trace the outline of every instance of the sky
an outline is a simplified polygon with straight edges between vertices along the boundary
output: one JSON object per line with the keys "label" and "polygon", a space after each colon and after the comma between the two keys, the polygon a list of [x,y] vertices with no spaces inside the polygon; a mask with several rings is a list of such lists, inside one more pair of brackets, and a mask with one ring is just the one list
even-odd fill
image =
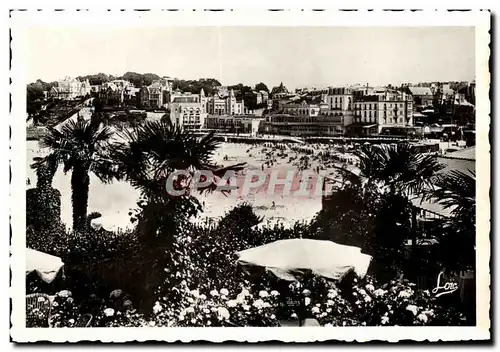
{"label": "sky", "polygon": [[27,80],[32,82],[38,79],[49,81],[101,72],[120,76],[127,72],[150,73],[182,79],[217,78],[224,86],[240,83],[252,86],[262,81],[270,88],[282,82],[289,88],[338,86],[352,84],[380,85],[437,81],[472,81],[475,77],[475,36],[473,27],[151,27],[123,28],[113,27],[31,27],[27,33]]}

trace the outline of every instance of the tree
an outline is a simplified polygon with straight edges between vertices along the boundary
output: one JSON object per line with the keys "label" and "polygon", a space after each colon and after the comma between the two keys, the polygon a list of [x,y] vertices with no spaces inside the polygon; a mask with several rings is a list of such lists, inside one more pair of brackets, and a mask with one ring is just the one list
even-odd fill
{"label": "tree", "polygon": [[435,235],[439,238],[439,244],[444,264],[449,270],[463,270],[475,267],[476,212],[476,182],[475,173],[471,171],[465,172],[457,170],[452,170],[448,173],[440,175],[435,178],[435,187],[429,190],[426,195],[426,199],[435,201],[443,205],[444,209],[451,209],[450,217],[444,220]]}
{"label": "tree", "polygon": [[265,91],[269,93],[269,90],[267,86],[262,82],[261,82],[257,84],[256,83],[255,90],[258,91]]}
{"label": "tree", "polygon": [[[124,142],[116,146],[113,152],[113,158],[118,164],[118,171],[121,177],[130,182],[132,186],[140,190],[143,200],[140,204],[136,218],[139,222],[141,235],[146,236],[145,241],[155,243],[166,241],[178,231],[180,226],[185,225],[187,220],[201,209],[201,203],[191,194],[190,187],[196,170],[208,170],[214,174],[214,183],[203,190],[212,192],[216,187],[216,178],[222,177],[227,170],[237,171],[241,170],[243,164],[239,164],[226,168],[219,168],[212,162],[212,157],[219,145],[213,132],[199,139],[190,130],[184,130],[178,126],[172,126],[169,120],[164,121],[148,121],[130,131],[125,132],[123,136]],[[173,186],[176,191],[185,190],[185,195],[173,195],[168,188],[167,182],[172,173],[180,170],[187,171],[190,176],[179,176],[174,182]]]}
{"label": "tree", "polygon": [[[409,143],[388,145],[363,145],[353,153],[359,161],[359,167],[352,169],[343,165],[337,167],[342,180],[341,185],[326,203],[321,215],[328,225],[327,234],[334,232],[335,240],[359,246],[374,256],[374,268],[386,277],[394,276],[390,269],[397,270],[401,264],[402,254],[402,247],[404,240],[414,235],[412,219],[413,205],[410,200],[414,197],[421,197],[424,192],[432,187],[437,172],[444,168],[434,156],[423,154]],[[347,234],[335,233],[338,229],[346,230]]]}
{"label": "tree", "polygon": [[76,232],[85,230],[90,182],[89,173],[93,173],[103,182],[111,182],[115,176],[114,163],[110,158],[110,138],[113,132],[107,127],[102,127],[99,122],[94,119],[90,121],[70,121],[59,130],[53,127],[49,127],[46,134],[41,138],[40,146],[50,148],[51,153],[32,165],[36,168],[44,167],[51,163],[62,164],[65,172],[72,171],[71,178],[73,217],[73,228]]}

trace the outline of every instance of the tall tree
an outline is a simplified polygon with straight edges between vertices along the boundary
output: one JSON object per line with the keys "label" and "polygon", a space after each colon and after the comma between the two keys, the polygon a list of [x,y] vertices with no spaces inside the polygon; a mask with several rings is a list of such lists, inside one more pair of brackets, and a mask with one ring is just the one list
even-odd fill
{"label": "tall tree", "polygon": [[[206,187],[206,191],[215,190],[214,186],[217,179],[223,176],[228,167],[220,169],[213,163],[212,158],[219,144],[213,133],[198,139],[190,130],[184,130],[178,126],[172,126],[169,121],[148,121],[143,124],[123,134],[123,142],[114,149],[113,158],[117,162],[119,174],[133,186],[141,191],[144,206],[140,212],[139,216],[146,228],[141,234],[150,237],[146,240],[157,244],[157,241],[170,240],[156,236],[173,236],[186,219],[194,215],[201,209],[200,203],[190,192],[190,185],[196,170],[210,170],[214,175],[214,183]],[[173,173],[180,170],[189,172],[189,176],[180,176],[173,182],[175,190],[185,189],[186,194],[177,196],[172,194],[167,182]],[[240,171],[243,165],[235,165],[229,168],[234,171]]]}
{"label": "tall tree", "polygon": [[435,180],[435,187],[429,190],[426,195],[426,199],[434,201],[442,205],[445,209],[449,209],[451,216],[442,222],[440,231],[435,231],[435,235],[439,238],[441,252],[444,264],[449,270],[465,270],[475,267],[476,214],[476,180],[475,173],[470,170],[466,172],[457,170],[451,170],[450,172],[438,176]]}
{"label": "tall tree", "polygon": [[258,91],[265,91],[269,93],[269,90],[267,86],[262,82],[261,82],[257,84],[256,83],[255,90]]}
{"label": "tall tree", "polygon": [[113,132],[107,127],[103,127],[93,119],[89,122],[83,120],[67,122],[60,130],[50,126],[40,142],[42,147],[46,147],[51,150],[50,154],[33,165],[36,168],[50,166],[55,163],[62,164],[65,172],[71,171],[72,204],[73,208],[73,228],[76,232],[85,230],[88,202],[90,181],[89,172],[93,173],[103,182],[111,182],[116,175],[114,163],[110,158],[110,138]]}
{"label": "tall tree", "polygon": [[[323,219],[331,229],[341,226],[348,231],[346,235],[337,230],[335,240],[342,242],[349,242],[362,247],[375,257],[375,266],[379,274],[384,273],[391,277],[391,269],[396,270],[401,263],[402,255],[402,246],[405,240],[412,236],[412,215],[413,205],[410,200],[414,197],[421,197],[424,191],[432,187],[436,175],[443,167],[434,156],[423,154],[416,148],[406,143],[394,145],[364,145],[353,153],[358,159],[358,166],[351,168],[342,165],[338,167],[342,182],[330,201],[325,202],[323,213]],[[332,234],[332,229],[326,232]],[[364,224],[360,229],[359,224]]]}

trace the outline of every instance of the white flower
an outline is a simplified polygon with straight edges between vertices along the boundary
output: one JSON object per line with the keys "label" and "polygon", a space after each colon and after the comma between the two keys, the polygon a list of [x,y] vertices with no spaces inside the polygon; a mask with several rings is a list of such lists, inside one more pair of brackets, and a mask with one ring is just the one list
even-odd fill
{"label": "white flower", "polygon": [[403,290],[404,291],[402,291],[398,294],[398,298],[409,298],[412,294],[411,292]]}
{"label": "white flower", "polygon": [[429,309],[431,310],[426,310],[421,313],[428,315],[433,316],[434,316],[434,313],[433,309]]}
{"label": "white flower", "polygon": [[371,297],[367,295],[364,297],[365,302],[367,302],[367,303],[372,301]]}
{"label": "white flower", "polygon": [[378,289],[374,291],[373,294],[376,297],[382,296],[386,294],[387,292],[387,291],[382,289]]}
{"label": "white flower", "polygon": [[424,323],[427,323],[428,319],[427,315],[422,313],[420,313],[417,317],[418,320]]}
{"label": "white flower", "polygon": [[68,323],[72,324],[71,325],[75,323],[75,320],[74,319],[70,319],[69,318]]}
{"label": "white flower", "polygon": [[294,319],[298,317],[296,313],[292,313],[291,316],[291,318],[295,318]]}
{"label": "white flower", "polygon": [[311,309],[312,314],[313,313],[316,314],[320,312],[319,308],[315,306]]}
{"label": "white flower", "polygon": [[276,317],[273,313],[270,317],[270,319],[275,319]]}
{"label": "white flower", "polygon": [[306,306],[310,304],[311,303],[311,299],[309,297],[305,297],[305,304]]}
{"label": "white flower", "polygon": [[155,321],[150,321],[149,324],[149,326],[154,327],[155,325]]}
{"label": "white flower", "polygon": [[40,303],[45,302],[46,299],[43,297],[38,297],[38,300],[36,300]]}
{"label": "white flower", "polygon": [[365,290],[364,289],[360,289],[359,291],[362,295],[366,295],[367,294]]}
{"label": "white flower", "polygon": [[218,316],[226,320],[230,318],[230,314],[228,310],[224,307],[219,307],[218,310]]}
{"label": "white flower", "polygon": [[238,302],[235,300],[228,300],[226,304],[227,304],[228,307],[234,307],[236,306]]}
{"label": "white flower", "polygon": [[241,294],[244,296],[250,296],[250,292],[246,289],[242,289]]}
{"label": "white flower", "polygon": [[243,303],[245,300],[245,296],[240,293],[240,295],[239,293],[236,297],[236,301],[239,303]]}
{"label": "white flower", "polygon": [[178,319],[179,317],[179,321],[183,321],[185,319],[184,315],[180,314],[182,315],[179,315]]}
{"label": "white flower", "polygon": [[220,294],[223,295],[227,296],[228,294],[229,296],[229,293],[227,289],[224,288],[220,290]]}
{"label": "white flower", "polygon": [[248,311],[250,308],[250,306],[246,304],[245,304],[242,306],[245,311]]}
{"label": "white flower", "polygon": [[264,301],[261,299],[256,299],[258,300],[254,301],[253,306],[257,308],[262,308],[264,305]]}
{"label": "white flower", "polygon": [[202,294],[199,296],[199,299],[204,300],[207,298],[206,295]]}
{"label": "white flower", "polygon": [[338,294],[336,291],[333,290],[327,294],[327,297],[331,299],[335,298]]}
{"label": "white flower", "polygon": [[369,284],[368,283],[365,287],[365,289],[369,292],[373,292],[375,288],[374,287],[373,285]]}
{"label": "white flower", "polygon": [[64,298],[67,298],[72,296],[72,293],[70,291],[66,290],[62,290],[57,293],[57,296]]}
{"label": "white flower", "polygon": [[195,311],[193,307],[189,307],[185,309],[185,312],[188,313],[194,313],[194,311]]}
{"label": "white flower", "polygon": [[417,306],[413,305],[408,305],[406,308],[406,310],[410,311],[415,315],[417,315],[417,308],[418,310]]}
{"label": "white flower", "polygon": [[191,323],[194,324],[196,323],[196,319],[194,317],[192,320],[191,318]]}
{"label": "white flower", "polygon": [[302,293],[303,295],[308,296],[311,294],[311,291],[307,289],[304,289]]}
{"label": "white flower", "polygon": [[190,291],[190,294],[196,298],[199,298],[200,297],[199,290],[197,289],[195,290]]}
{"label": "white flower", "polygon": [[217,308],[213,307],[211,307],[211,311],[214,312],[218,311],[217,310]]}
{"label": "white flower", "polygon": [[263,290],[262,289],[259,293],[259,296],[262,298],[264,298],[268,296],[269,295],[267,291]]}
{"label": "white flower", "polygon": [[210,311],[208,308],[204,308],[203,311],[203,312],[207,314],[211,312]]}
{"label": "white flower", "polygon": [[278,291],[274,290],[272,290],[271,293],[272,296],[276,296],[275,297],[280,295]]}
{"label": "white flower", "polygon": [[326,311],[327,313],[331,313],[332,312],[332,308],[327,308]]}
{"label": "white flower", "polygon": [[153,308],[154,315],[155,314],[156,314],[160,313],[163,309],[159,302],[156,302]]}
{"label": "white flower", "polygon": [[218,291],[214,289],[215,290],[211,290],[210,293],[211,296],[217,296],[219,295]]}
{"label": "white flower", "polygon": [[103,311],[106,316],[108,317],[113,316],[115,312],[113,308],[105,308],[107,309],[103,309],[105,310]]}
{"label": "white flower", "polygon": [[325,327],[333,327],[333,324],[329,323],[328,323],[323,326]]}
{"label": "white flower", "polygon": [[207,321],[207,325],[210,326],[211,325],[211,321]]}
{"label": "white flower", "polygon": [[326,305],[329,306],[334,305],[334,301],[330,299],[328,301],[327,299]]}

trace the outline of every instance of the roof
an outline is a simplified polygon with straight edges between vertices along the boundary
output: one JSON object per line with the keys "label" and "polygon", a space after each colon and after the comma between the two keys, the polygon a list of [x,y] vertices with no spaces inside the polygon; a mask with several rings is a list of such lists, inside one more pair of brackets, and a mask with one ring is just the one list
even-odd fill
{"label": "roof", "polygon": [[431,96],[433,95],[431,90],[430,87],[409,87],[409,89],[413,95],[427,95]]}

